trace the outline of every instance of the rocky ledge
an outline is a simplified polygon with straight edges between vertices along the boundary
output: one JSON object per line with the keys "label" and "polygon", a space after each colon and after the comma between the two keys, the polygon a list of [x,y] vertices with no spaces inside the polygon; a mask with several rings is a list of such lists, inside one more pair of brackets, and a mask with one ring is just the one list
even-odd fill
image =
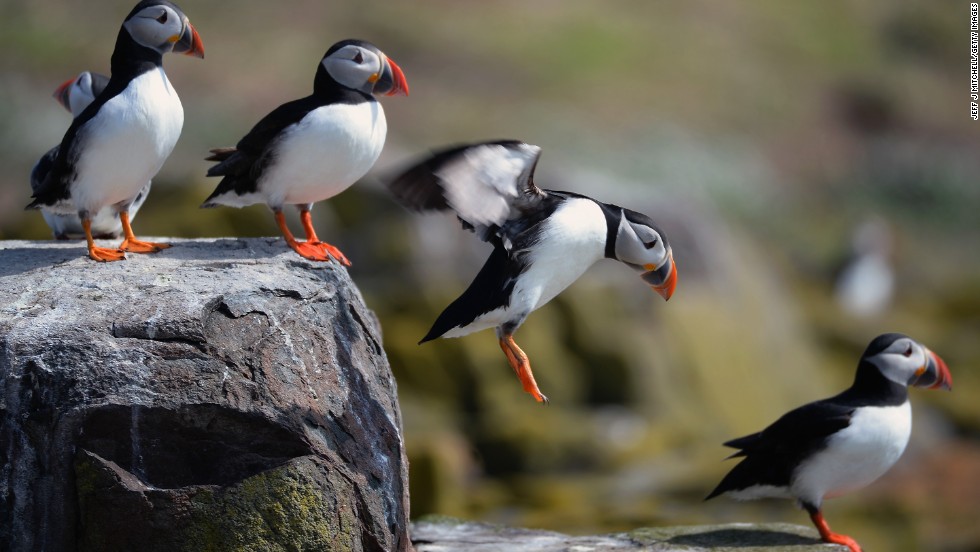
{"label": "rocky ledge", "polygon": [[656,552],[824,552],[847,551],[846,547],[821,543],[814,529],[790,524],[734,524],[711,526],[690,526],[640,529],[625,533],[596,536],[573,536],[547,531],[510,528],[488,524],[467,522],[450,518],[433,517],[417,521],[412,528],[412,539],[417,552],[637,552],[645,551]]}
{"label": "rocky ledge", "polygon": [[407,470],[395,384],[382,348],[380,328],[344,269],[333,263],[309,263],[288,250],[279,239],[168,240],[176,246],[155,255],[132,255],[125,261],[101,265],[86,259],[83,243],[0,241],[0,550],[27,551],[322,550],[409,551]]}

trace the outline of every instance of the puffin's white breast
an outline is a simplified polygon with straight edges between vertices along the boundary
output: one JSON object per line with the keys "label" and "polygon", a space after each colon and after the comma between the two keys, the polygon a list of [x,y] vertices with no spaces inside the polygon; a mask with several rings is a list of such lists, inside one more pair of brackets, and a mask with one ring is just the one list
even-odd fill
{"label": "puffin's white breast", "polygon": [[530,251],[530,266],[518,277],[508,305],[485,314],[463,328],[455,328],[445,333],[443,337],[457,337],[483,329],[498,326],[506,322],[521,321],[531,312],[541,307],[577,280],[587,269],[604,256],[607,231],[606,221],[600,207],[592,200],[581,198],[569,198],[553,214],[542,222],[538,241]]}
{"label": "puffin's white breast", "polygon": [[76,166],[76,179],[71,185],[72,198],[77,208],[94,212],[105,206],[132,200],[159,170],[172,151],[179,137],[183,122],[182,104],[161,67],[134,78],[125,89],[102,105],[97,114],[80,129],[81,151]]}
{"label": "puffin's white breast", "polygon": [[791,486],[793,495],[818,505],[824,497],[833,497],[866,486],[884,474],[899,458],[907,445],[911,431],[911,406],[907,400],[903,405],[884,407],[861,407],[854,413],[850,425],[829,438],[826,448],[801,464],[795,472]]}
{"label": "puffin's white breast", "polygon": [[347,188],[367,173],[379,157],[385,141],[387,127],[383,110],[379,102],[372,101],[356,104],[330,104],[311,111],[301,121],[286,129],[275,146],[275,159],[259,180],[259,193],[265,196],[270,205],[314,203],[336,195]]}
{"label": "puffin's white breast", "polygon": [[569,198],[554,213],[543,222],[538,242],[531,251],[530,266],[518,280],[511,301],[512,308],[527,308],[534,310],[541,307],[577,280],[593,264],[604,257],[607,229],[606,219],[598,205],[592,200],[581,198]]}

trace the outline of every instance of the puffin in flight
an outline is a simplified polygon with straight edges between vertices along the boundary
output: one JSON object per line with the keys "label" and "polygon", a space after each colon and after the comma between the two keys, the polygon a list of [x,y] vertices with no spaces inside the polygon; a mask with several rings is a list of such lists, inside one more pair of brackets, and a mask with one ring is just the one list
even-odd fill
{"label": "puffin in flight", "polygon": [[[102,74],[85,71],[63,83],[55,90],[53,97],[76,118],[103,91],[110,78]],[[41,211],[45,221],[52,230],[56,240],[79,239],[86,237],[77,213],[65,214],[57,214],[42,206]],[[92,216],[92,234],[95,239],[117,239],[122,236],[122,226],[114,211],[109,207],[105,207]],[[36,193],[46,178],[58,154],[59,146],[55,146],[43,155],[33,168],[30,176],[32,193]],[[130,220],[134,219],[150,188],[150,182],[147,183],[130,206],[129,212]]]}
{"label": "puffin in flight", "polygon": [[641,273],[641,278],[666,300],[672,296],[677,282],[677,273],[667,237],[647,215],[578,194],[537,188],[533,175],[542,149],[518,140],[502,140],[456,146],[435,153],[395,177],[389,184],[390,191],[406,206],[415,210],[453,210],[465,228],[493,245],[493,251],[469,287],[441,313],[420,344],[440,337],[457,337],[494,326],[501,349],[526,390],[539,402],[547,402],[534,379],[528,357],[515,342],[514,333],[531,312],[544,305],[579,278],[593,264],[604,257],[617,260]]}
{"label": "puffin in flight", "polygon": [[[349,267],[350,263],[339,249],[319,239],[314,230],[310,213],[313,203],[333,197],[346,189],[367,173],[379,157],[385,141],[387,126],[383,108],[374,96],[381,95],[408,95],[409,89],[402,69],[375,46],[365,41],[349,39],[341,41],[330,47],[318,63],[311,95],[283,104],[264,117],[232,148],[213,149],[207,160],[218,162],[207,171],[208,177],[221,176],[222,180],[201,206],[205,208],[223,205],[241,208],[262,202],[270,207],[287,244],[303,258],[318,261],[328,261],[333,258]],[[298,209],[306,240],[302,242],[296,240],[288,227],[282,210],[285,205],[294,205]]]}
{"label": "puffin in flight", "polygon": [[[170,51],[203,58],[204,50],[200,37],[183,12],[174,4],[166,0],[143,0],[137,4],[125,19],[119,31],[111,60],[111,76],[103,91],[74,120],[65,135],[50,170],[33,195],[34,199],[27,209],[45,208],[57,214],[78,213],[87,242],[89,257],[102,262],[123,260],[126,251],[141,253],[157,252],[170,245],[141,241],[136,238],[130,225],[129,211],[145,186],[159,170],[175,146],[183,124],[183,108],[162,67],[162,56]],[[117,250],[95,246],[92,231],[92,217],[105,207],[111,207],[118,215],[125,239]]]}
{"label": "puffin in flight", "polygon": [[948,368],[940,357],[921,344],[903,334],[887,333],[873,339],[859,361],[854,382],[850,388],[834,397],[810,403],[791,411],[760,432],[726,442],[725,446],[739,450],[728,458],[743,457],[705,500],[724,494],[740,500],[763,498],[794,498],[809,514],[823,541],[848,546],[852,552],[860,552],[860,546],[850,537],[832,532],[823,517],[821,507],[824,499],[835,497],[868,485],[880,477],[899,459],[909,440],[911,429],[911,409],[908,394],[908,386],[951,389],[952,379]]}

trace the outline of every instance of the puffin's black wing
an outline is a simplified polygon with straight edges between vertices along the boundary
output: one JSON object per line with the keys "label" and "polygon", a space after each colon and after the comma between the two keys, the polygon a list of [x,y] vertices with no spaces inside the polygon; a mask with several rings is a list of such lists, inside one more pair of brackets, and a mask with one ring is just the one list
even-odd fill
{"label": "puffin's black wing", "polygon": [[480,316],[507,304],[517,279],[524,266],[520,261],[510,258],[506,250],[500,247],[495,247],[482,268],[468,288],[441,313],[427,334],[420,340],[419,344],[438,338],[453,328],[466,326]]}
{"label": "puffin's black wing", "polygon": [[259,121],[237,144],[235,148],[220,148],[211,150],[212,155],[205,159],[219,162],[208,170],[207,176],[225,176],[214,191],[205,201],[205,205],[211,199],[233,190],[240,193],[246,193],[255,190],[257,179],[271,160],[274,153],[273,146],[286,128],[299,122],[311,111],[323,105],[313,96],[308,96],[279,106]]}
{"label": "puffin's black wing", "polygon": [[828,399],[808,404],[789,412],[760,432],[728,441],[723,445],[740,450],[729,457],[745,457],[725,477],[717,487],[707,496],[706,500],[729,491],[736,491],[758,485],[781,487],[789,485],[793,472],[802,461],[825,447],[828,437],[849,426],[855,407]]}
{"label": "puffin's black wing", "polygon": [[484,240],[491,239],[487,229],[503,226],[505,222],[524,213],[535,210],[547,195],[533,183],[533,174],[541,152],[540,148],[517,140],[500,140],[452,147],[435,153],[411,167],[389,182],[388,187],[398,200],[408,207],[417,210],[453,210],[469,229],[475,230]]}
{"label": "puffin's black wing", "polygon": [[55,146],[45,153],[38,161],[32,169],[30,177],[31,188],[33,193],[37,193],[51,169],[58,154],[59,147]]}

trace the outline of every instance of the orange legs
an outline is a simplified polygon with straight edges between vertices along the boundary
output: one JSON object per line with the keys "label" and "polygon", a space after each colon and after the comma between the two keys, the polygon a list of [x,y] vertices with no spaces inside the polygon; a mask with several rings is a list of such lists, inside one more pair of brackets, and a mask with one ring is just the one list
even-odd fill
{"label": "orange legs", "polygon": [[141,241],[136,238],[131,227],[128,212],[122,210],[119,215],[122,224],[124,235],[124,239],[119,249],[123,251],[138,253],[154,253],[170,247],[170,244]]}
{"label": "orange legs", "polygon": [[839,544],[846,546],[853,552],[862,552],[861,548],[855,540],[850,537],[832,532],[823,517],[819,508],[812,507],[808,505],[805,505],[812,521],[816,527],[823,541],[828,543]]}
{"label": "orange legs", "polygon": [[274,210],[275,219],[288,245],[301,256],[307,259],[317,261],[329,261],[333,259],[349,267],[350,262],[339,249],[318,239],[312,225],[309,209],[301,209],[299,214],[303,225],[307,240],[303,242],[297,241],[288,228],[284,215],[281,210]]}
{"label": "orange legs", "polygon": [[125,253],[120,249],[103,248],[96,246],[91,231],[91,220],[87,217],[81,217],[82,224],[86,237],[89,258],[99,262],[107,262],[125,260]]}
{"label": "orange legs", "polygon": [[541,393],[533,376],[528,357],[519,347],[514,340],[512,334],[506,334],[499,338],[500,346],[507,358],[510,365],[520,380],[525,391],[533,396],[535,400],[546,404],[549,402],[546,396]]}
{"label": "orange legs", "polygon": [[327,254],[346,266],[350,266],[351,264],[344,254],[337,248],[325,242],[319,241],[312,224],[310,209],[300,209],[300,217],[307,239],[307,243],[322,248]]}

